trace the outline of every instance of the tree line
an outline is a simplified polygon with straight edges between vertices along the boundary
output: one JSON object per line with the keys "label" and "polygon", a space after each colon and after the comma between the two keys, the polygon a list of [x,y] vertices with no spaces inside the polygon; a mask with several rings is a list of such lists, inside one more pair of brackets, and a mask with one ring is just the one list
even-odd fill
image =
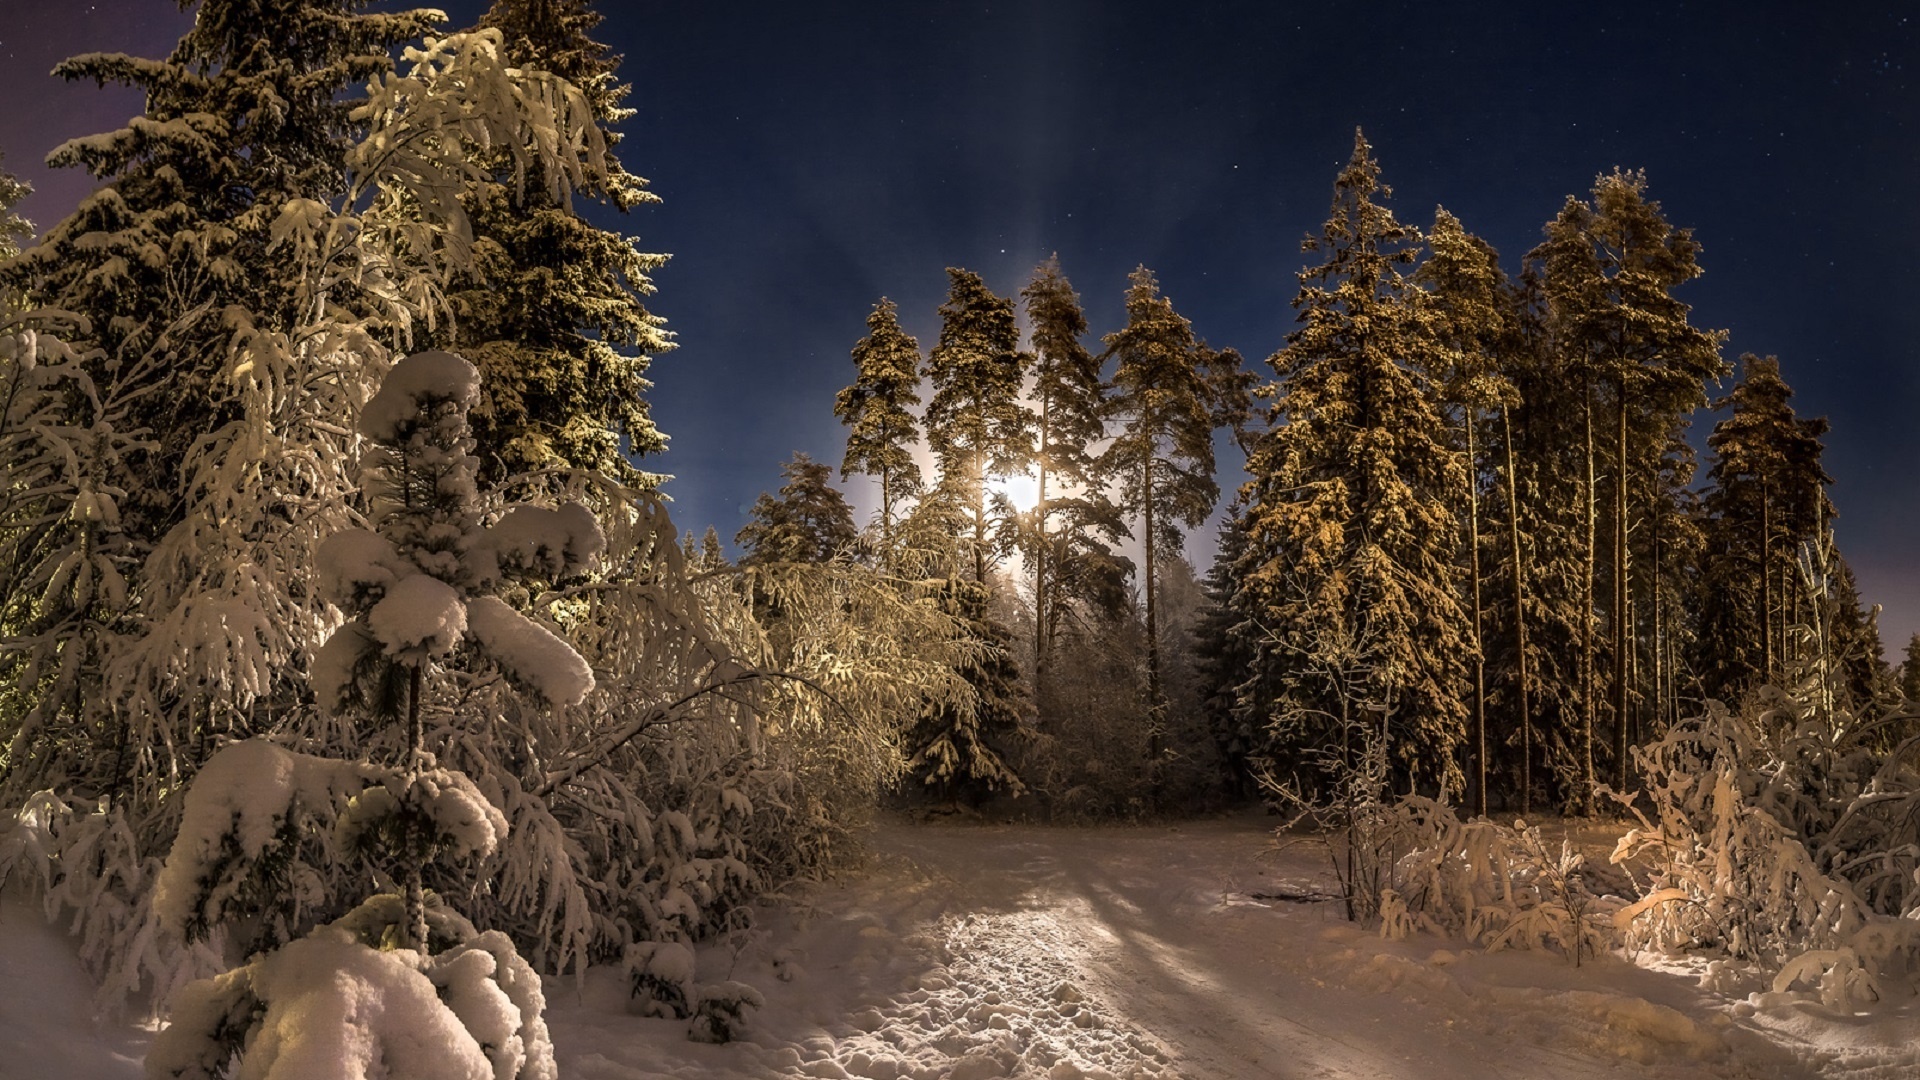
{"label": "tree line", "polygon": [[[1565,204],[1511,277],[1492,248],[1442,208],[1424,230],[1396,219],[1371,148],[1359,133],[1322,232],[1305,240],[1295,328],[1260,380],[1233,350],[1207,346],[1142,266],[1129,280],[1126,325],[1089,346],[1087,320],[1056,255],[1020,291],[1028,329],[1023,349],[1013,299],[995,295],[974,272],[951,268],[937,344],[925,356],[883,297],[852,353],[856,375],[834,406],[850,433],[840,475],[871,477],[880,505],[861,557],[883,565],[903,534],[942,541],[956,574],[994,593],[1026,681],[1001,721],[995,770],[1021,740],[1047,742],[1094,710],[1139,760],[1112,765],[1104,782],[1149,806],[1169,770],[1216,794],[1277,784],[1312,789],[1363,718],[1391,749],[1393,786],[1489,806],[1595,809],[1599,789],[1629,790],[1633,751],[1712,699],[1734,703],[1818,653],[1843,667],[1852,708],[1883,704],[1899,691],[1881,658],[1877,628],[1830,536],[1835,514],[1820,461],[1826,421],[1797,417],[1776,357],[1721,358],[1724,332],[1697,327],[1677,291],[1701,272],[1698,242],[1649,197],[1645,174],[1617,169]],[[778,497],[763,494],[738,538],[748,563],[833,557],[861,535],[825,464],[797,456]],[[1161,597],[1168,575],[1193,577],[1180,557],[1183,537],[1216,509],[1215,433],[1231,432],[1251,477],[1233,497],[1201,601],[1167,627]],[[1089,643],[1130,650],[1133,702],[1116,710],[1104,684],[1059,674],[1090,669]],[[1036,505],[1022,509],[991,491],[993,477],[1036,478]],[[1709,404],[1722,415],[1707,437],[1704,484],[1689,429]],[[923,479],[913,448],[923,432],[937,475]]]}

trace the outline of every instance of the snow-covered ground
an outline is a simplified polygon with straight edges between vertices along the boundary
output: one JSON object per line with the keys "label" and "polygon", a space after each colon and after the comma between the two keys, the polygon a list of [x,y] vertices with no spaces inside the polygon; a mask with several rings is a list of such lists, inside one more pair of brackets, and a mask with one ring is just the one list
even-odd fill
{"label": "snow-covered ground", "polygon": [[[1552,953],[1481,953],[1427,937],[1391,943],[1344,923],[1337,903],[1294,899],[1331,891],[1322,855],[1310,844],[1275,851],[1266,819],[1253,815],[1173,827],[1079,829],[948,824],[881,826],[871,839],[873,858],[861,876],[764,911],[759,928],[701,954],[701,978],[750,982],[767,997],[744,1040],[718,1047],[686,1041],[684,1023],[631,1016],[621,978],[611,971],[549,982],[549,1016],[564,1076],[586,1080],[785,1078],[1191,1077],[1200,1080],[1279,1077],[1452,1078],[1842,1078],[1882,1080],[1920,1076],[1920,1014],[1913,1000],[1883,1003],[1871,1014],[1845,1017],[1808,1002],[1753,1009],[1739,985],[1708,991],[1678,964],[1657,971],[1608,956],[1576,968]],[[87,1022],[86,989],[62,940],[16,903],[0,917],[0,1077],[136,1077],[144,1035],[137,1027]]]}

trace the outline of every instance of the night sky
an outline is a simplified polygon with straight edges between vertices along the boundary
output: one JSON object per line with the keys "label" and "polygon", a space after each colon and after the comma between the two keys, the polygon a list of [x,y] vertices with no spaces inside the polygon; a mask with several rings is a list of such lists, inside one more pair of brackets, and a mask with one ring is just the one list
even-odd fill
{"label": "night sky", "polygon": [[[1803,416],[1825,415],[1840,540],[1895,652],[1920,625],[1920,477],[1913,434],[1920,417],[1920,147],[1914,67],[1920,8],[1905,3],[1594,5],[1191,3],[627,3],[603,0],[600,37],[626,56],[622,74],[635,85],[622,159],[665,199],[617,225],[672,257],[652,302],[682,346],[656,363],[653,411],[673,447],[648,465],[670,473],[681,527],[733,533],[794,449],[838,464],[845,437],[830,409],[873,301],[891,295],[924,348],[933,342],[949,264],[979,270],[1000,293],[1016,293],[1040,259],[1057,250],[1098,334],[1118,328],[1126,273],[1144,261],[1202,337],[1259,361],[1284,344],[1303,235],[1319,227],[1357,124],[1373,143],[1401,219],[1424,225],[1441,204],[1498,247],[1510,272],[1566,198],[1615,165],[1644,169],[1671,222],[1696,230],[1706,276],[1682,290],[1700,326],[1730,330],[1725,355],[1777,353]],[[163,55],[186,24],[170,0],[0,0],[0,144],[7,166],[39,189],[22,210],[42,227],[64,215],[87,188],[84,176],[51,174],[38,163],[59,140],[113,128],[139,108],[135,97],[46,78],[59,57],[91,49]],[[483,3],[449,4],[454,26],[470,24]],[[1207,531],[1189,545],[1203,568],[1214,541]],[[849,485],[863,511],[872,501],[859,478]]]}

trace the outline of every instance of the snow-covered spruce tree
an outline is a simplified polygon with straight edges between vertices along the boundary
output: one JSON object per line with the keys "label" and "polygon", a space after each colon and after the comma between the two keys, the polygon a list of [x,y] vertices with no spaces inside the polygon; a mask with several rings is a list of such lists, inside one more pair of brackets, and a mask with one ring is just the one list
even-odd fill
{"label": "snow-covered spruce tree", "polygon": [[965,515],[965,537],[974,583],[990,588],[988,569],[996,563],[997,530],[990,516],[988,478],[1024,473],[1032,457],[1032,417],[1020,399],[1027,357],[1020,349],[1012,301],[994,294],[977,273],[949,267],[950,291],[940,310],[942,324],[939,339],[930,356],[926,373],[933,391],[924,419],[927,440],[939,463],[940,485],[950,493],[949,502]]}
{"label": "snow-covered spruce tree", "polygon": [[[1467,232],[1454,216],[1440,208],[1426,237],[1429,253],[1413,276],[1431,299],[1436,337],[1429,376],[1435,380],[1462,453],[1464,488],[1456,498],[1465,527],[1466,600],[1468,605],[1472,669],[1470,734],[1468,748],[1471,799],[1475,815],[1487,814],[1490,761],[1494,748],[1489,741],[1487,710],[1487,629],[1483,561],[1483,512],[1481,492],[1492,471],[1485,426],[1485,415],[1494,410],[1508,411],[1515,402],[1512,384],[1502,371],[1501,347],[1511,339],[1497,256],[1489,245]],[[1517,727],[1525,735],[1524,717]]]}
{"label": "snow-covered spruce tree", "polygon": [[1454,571],[1458,531],[1452,499],[1464,484],[1426,377],[1434,313],[1401,268],[1413,261],[1419,232],[1398,222],[1378,197],[1385,194],[1369,145],[1357,132],[1352,159],[1336,179],[1333,210],[1322,234],[1304,243],[1326,261],[1300,273],[1299,328],[1270,362],[1280,380],[1271,388],[1270,428],[1254,446],[1237,605],[1243,619],[1262,633],[1240,706],[1273,732],[1276,767],[1312,780],[1305,755],[1339,741],[1357,709],[1377,715],[1400,781],[1451,795],[1461,788],[1455,752],[1465,733],[1464,672],[1471,645],[1460,637],[1466,621],[1456,598]]}
{"label": "snow-covered spruce tree", "polygon": [[1206,598],[1193,627],[1193,648],[1200,706],[1225,770],[1224,784],[1231,795],[1250,798],[1258,790],[1255,759],[1266,744],[1266,738],[1246,711],[1238,708],[1238,690],[1255,658],[1257,631],[1241,624],[1233,602],[1236,567],[1245,549],[1244,505],[1237,498],[1230,504],[1219,535],[1216,557],[1201,583]]}
{"label": "snow-covered spruce tree", "polygon": [[282,330],[305,314],[295,278],[278,252],[273,228],[289,201],[338,199],[346,190],[345,154],[364,128],[351,117],[360,100],[350,94],[392,67],[390,51],[433,27],[435,12],[366,13],[367,0],[199,0],[193,26],[164,61],[113,54],[88,54],[65,61],[54,72],[64,78],[130,86],[145,93],[145,112],[119,130],[69,141],[49,156],[52,165],[83,168],[104,185],[1,273],[37,304],[76,313],[88,321],[76,345],[95,352],[89,368],[97,381],[139,382],[129,394],[131,426],[151,432],[155,446],[129,458],[123,521],[133,542],[150,546],[179,519],[184,461],[195,440],[235,416],[233,399],[220,385],[235,310]]}
{"label": "snow-covered spruce tree", "polygon": [[[1105,337],[1106,355],[1117,359],[1108,411],[1120,428],[1102,457],[1102,469],[1118,483],[1120,508],[1136,517],[1145,554],[1140,573],[1144,584],[1147,708],[1156,713],[1164,711],[1156,585],[1160,560],[1179,554],[1185,540],[1180,526],[1195,527],[1211,513],[1220,495],[1214,476],[1212,383],[1201,361],[1202,351],[1189,323],[1160,291],[1152,272],[1142,265],[1132,273],[1126,298],[1127,326]],[[1161,742],[1158,733],[1150,742],[1149,775],[1158,770]]]}
{"label": "snow-covered spruce tree", "polygon": [[599,227],[579,216],[573,204],[583,197],[600,200],[623,212],[658,200],[642,178],[625,171],[616,154],[621,135],[612,126],[633,113],[621,103],[630,89],[616,79],[620,59],[590,35],[602,18],[586,0],[496,0],[478,25],[500,33],[503,59],[519,68],[550,73],[578,89],[607,147],[603,173],[574,189],[556,189],[509,155],[480,149],[494,182],[475,186],[465,197],[474,227],[475,265],[448,294],[455,317],[446,340],[481,368],[483,396],[472,417],[485,480],[555,468],[592,469],[626,483],[648,485],[654,480],[637,470],[629,457],[658,453],[667,441],[653,424],[645,394],[650,358],[674,347],[662,321],[644,305],[655,288],[649,276],[668,257],[640,251],[634,239]]}
{"label": "snow-covered spruce tree", "polygon": [[830,483],[831,466],[814,461],[801,451],[780,468],[787,481],[776,496],[762,492],[751,509],[749,522],[735,537],[743,550],[742,565],[793,562],[824,563],[851,546],[857,536],[848,502]]}
{"label": "snow-covered spruce tree", "polygon": [[977,801],[996,791],[1019,795],[1026,786],[1007,761],[1014,740],[1022,735],[1024,700],[1010,632],[988,614],[989,596],[985,586],[960,578],[927,580],[919,587],[923,599],[957,622],[962,638],[956,645],[953,673],[971,692],[927,697],[919,715],[905,733],[909,769],[931,790],[951,801]]}
{"label": "snow-covered spruce tree", "polygon": [[919,404],[920,353],[918,343],[899,326],[896,305],[883,296],[867,319],[869,333],[854,346],[855,381],[836,395],[835,415],[850,428],[840,475],[844,478],[854,472],[874,477],[880,489],[881,549],[890,548],[892,528],[905,503],[919,493],[922,475],[910,449],[918,437],[918,422],[909,409]]}
{"label": "snow-covered spruce tree", "polygon": [[[217,739],[282,727],[318,746],[358,754],[355,730],[313,718],[300,672],[333,620],[310,586],[314,548],[324,536],[355,524],[352,420],[385,365],[391,343],[440,316],[439,292],[470,251],[460,193],[486,177],[466,158],[467,147],[484,144],[514,155],[553,185],[577,184],[599,167],[595,128],[575,121],[586,109],[578,93],[550,77],[512,71],[499,59],[497,39],[485,34],[437,40],[407,53],[408,71],[376,77],[354,117],[367,136],[347,149],[338,203],[297,197],[274,209],[264,239],[284,305],[249,310],[245,291],[219,310],[217,338],[197,320],[116,330],[152,344],[114,364],[94,353],[94,394],[67,394],[65,425],[121,434],[141,430],[124,403],[172,401],[152,383],[184,349],[213,368],[217,425],[198,428],[174,478],[160,485],[175,499],[158,541],[145,537],[117,494],[157,460],[146,446],[139,465],[96,454],[113,468],[74,487],[74,500],[125,536],[126,593],[95,587],[88,621],[112,620],[110,635],[84,631],[104,645],[93,671],[64,662],[82,654],[56,639],[64,661],[50,668],[30,648],[5,652],[28,706],[7,715],[9,740],[25,748],[4,777],[9,805],[24,806],[42,785],[64,795],[64,810],[52,817],[51,907],[73,910],[85,941],[82,954],[110,997],[146,984],[163,992],[184,969],[152,930],[152,879],[181,814],[177,793]],[[48,562],[0,564],[7,604],[44,592]],[[27,500],[7,505],[8,527],[35,536],[33,521],[76,522],[69,510]],[[29,730],[100,734],[34,742]],[[50,356],[44,331],[28,327],[37,355]],[[144,317],[160,310],[157,301],[127,309]],[[7,452],[42,453],[33,443],[15,442]],[[90,678],[114,692],[89,693]],[[113,187],[94,197],[113,204]]]}
{"label": "snow-covered spruce tree", "polygon": [[[562,580],[590,565],[605,544],[597,524],[581,505],[511,507],[490,524],[483,521],[467,414],[480,390],[475,367],[457,355],[429,350],[397,363],[361,414],[360,432],[373,442],[362,473],[372,528],[335,532],[316,551],[315,587],[350,615],[314,658],[311,676],[322,709],[363,719],[388,762],[309,757],[258,739],[232,744],[212,757],[188,791],[184,820],[158,881],[155,904],[164,926],[193,938],[237,919],[262,920],[269,949],[233,971],[186,988],[148,1060],[150,1076],[217,1078],[238,1058],[250,1075],[301,1074],[324,1067],[348,1075],[378,1066],[420,1077],[555,1077],[538,977],[501,932],[483,933],[426,895],[425,867],[443,856],[488,858],[500,847],[507,821],[464,773],[438,767],[422,717],[445,664],[485,664],[553,709],[578,704],[595,684],[585,660],[561,639],[492,594],[505,579]],[[293,940],[302,906],[325,908],[289,870],[309,844],[360,861],[401,884],[400,893],[372,896],[343,917]]]}

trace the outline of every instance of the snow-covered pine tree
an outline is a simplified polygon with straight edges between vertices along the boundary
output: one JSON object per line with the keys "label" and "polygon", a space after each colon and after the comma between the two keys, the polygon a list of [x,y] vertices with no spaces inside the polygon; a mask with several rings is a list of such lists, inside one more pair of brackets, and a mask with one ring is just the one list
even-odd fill
{"label": "snow-covered pine tree", "polygon": [[1788,628],[1795,622],[1796,575],[1794,568],[1800,545],[1814,538],[1834,511],[1826,490],[1831,481],[1820,464],[1825,418],[1799,419],[1790,403],[1792,391],[1782,377],[1777,357],[1741,356],[1737,383],[1715,406],[1729,411],[1708,437],[1710,485],[1702,501],[1708,545],[1703,574],[1701,623],[1694,662],[1707,696],[1732,704],[1759,683],[1776,682],[1784,669]]}
{"label": "snow-covered pine tree", "polygon": [[[1413,276],[1432,300],[1436,338],[1430,360],[1435,366],[1427,374],[1434,379],[1462,452],[1464,488],[1456,498],[1465,527],[1466,600],[1468,605],[1473,678],[1469,753],[1473,814],[1484,817],[1488,811],[1488,787],[1493,749],[1488,735],[1486,660],[1489,649],[1484,600],[1483,539],[1482,488],[1490,482],[1494,464],[1486,431],[1488,413],[1509,410],[1515,401],[1512,384],[1502,370],[1501,346],[1512,339],[1505,299],[1505,282],[1492,247],[1466,231],[1457,218],[1440,208],[1427,235],[1428,255]],[[1524,733],[1526,721],[1523,716],[1515,727]]]}
{"label": "snow-covered pine tree", "polygon": [[171,1077],[223,1076],[235,1057],[260,1074],[378,1063],[424,1077],[554,1077],[538,978],[502,932],[480,934],[464,918],[429,900],[423,884],[427,866],[446,856],[487,858],[498,849],[508,822],[465,774],[439,767],[424,719],[429,697],[443,693],[443,665],[485,664],[553,709],[580,703],[595,685],[589,665],[563,640],[492,594],[513,578],[561,581],[589,566],[606,544],[593,515],[579,504],[511,507],[490,524],[484,521],[467,413],[478,398],[478,373],[462,356],[429,350],[396,364],[360,415],[360,432],[375,444],[362,463],[371,529],[347,529],[330,535],[316,551],[315,587],[350,616],[313,658],[310,679],[322,709],[367,721],[369,748],[384,748],[385,762],[309,757],[259,739],[230,744],[211,759],[187,794],[184,818],[158,882],[155,905],[165,927],[191,937],[280,908],[295,889],[295,849],[316,845],[337,859],[357,857],[404,886],[399,894],[369,897],[346,916],[317,930],[280,923],[298,936],[227,974],[187,987],[150,1057],[149,1073]]}
{"label": "snow-covered pine tree", "polygon": [[1422,353],[1434,340],[1431,309],[1402,270],[1414,260],[1419,232],[1398,222],[1379,198],[1386,194],[1365,136],[1357,131],[1352,158],[1336,179],[1332,213],[1321,234],[1303,244],[1325,261],[1300,273],[1299,328],[1269,361],[1276,373],[1269,429],[1253,448],[1246,550],[1238,568],[1240,613],[1263,633],[1240,706],[1257,722],[1273,725],[1283,754],[1279,767],[1292,772],[1351,730],[1363,711],[1384,734],[1404,784],[1455,794],[1462,784],[1455,754],[1465,733],[1465,661],[1470,652],[1453,576],[1459,536],[1452,498],[1464,482],[1424,372],[1431,370]]}
{"label": "snow-covered pine tree", "polygon": [[[459,195],[475,177],[465,148],[490,144],[563,189],[595,174],[599,151],[579,93],[555,79],[508,70],[498,55],[497,38],[484,34],[437,40],[407,53],[409,71],[372,78],[367,101],[352,113],[367,135],[342,151],[336,205],[305,197],[249,211],[268,218],[263,241],[273,289],[252,281],[223,301],[219,281],[197,278],[219,318],[164,321],[160,296],[109,330],[144,349],[119,358],[84,352],[68,370],[89,381],[51,421],[124,440],[113,453],[78,457],[112,466],[49,495],[63,501],[53,520],[124,534],[125,589],[94,588],[88,621],[115,620],[93,667],[39,665],[26,649],[6,651],[26,707],[7,715],[9,740],[23,750],[4,777],[9,804],[22,805],[42,785],[74,797],[51,827],[59,851],[114,836],[112,854],[51,865],[50,907],[71,906],[87,940],[83,955],[110,993],[168,980],[180,969],[151,932],[151,878],[180,817],[177,793],[220,735],[238,737],[275,725],[295,729],[328,746],[355,749],[351,729],[312,724],[299,672],[332,621],[311,587],[314,545],[354,521],[353,417],[386,363],[390,344],[434,319],[441,289],[469,252]],[[128,483],[151,481],[165,446],[135,446],[126,438],[180,395],[155,390],[179,350],[206,366],[213,404],[181,408],[207,421],[149,499],[172,492],[166,512],[142,518],[122,511]],[[45,590],[40,561],[0,564],[7,604]],[[25,325],[12,335],[12,353],[52,372],[54,351],[42,329]],[[124,201],[110,185],[63,227],[80,230],[91,212],[121,214]],[[307,4],[305,31],[364,36],[358,22],[329,20]],[[29,733],[67,709],[60,731],[93,734],[37,743]],[[103,137],[92,150],[141,140],[146,121],[135,121],[134,134]],[[276,291],[278,307],[252,311],[250,290]],[[210,242],[242,244],[227,226],[208,225]],[[10,471],[45,449],[18,442]],[[7,513],[43,516],[47,504],[17,501]],[[101,333],[99,320],[71,328],[80,341]],[[191,250],[170,266],[191,271],[203,253]],[[121,60],[164,81],[166,66]],[[202,21],[231,14],[223,3],[201,8]],[[67,504],[87,506],[91,524],[74,517]],[[189,90],[223,83],[188,76]],[[181,134],[186,153],[208,148]],[[156,540],[138,531],[166,525]]]}
{"label": "snow-covered pine tree", "polygon": [[592,469],[627,484],[650,485],[655,479],[635,468],[630,458],[661,452],[667,441],[653,423],[646,397],[650,359],[674,347],[663,321],[644,305],[655,289],[650,276],[668,257],[640,251],[634,239],[596,226],[578,214],[573,203],[584,198],[600,200],[623,212],[658,200],[643,179],[626,171],[615,153],[621,136],[613,126],[633,113],[622,104],[630,88],[616,81],[620,59],[590,35],[602,18],[587,0],[495,0],[478,25],[501,33],[503,57],[516,67],[552,73],[578,89],[607,147],[604,175],[565,195],[505,155],[479,152],[492,174],[466,194],[475,238],[475,266],[448,297],[456,316],[448,341],[479,365],[484,396],[473,417],[485,479],[550,468]]}
{"label": "snow-covered pine tree", "polygon": [[164,61],[113,54],[86,54],[63,62],[54,71],[63,78],[129,86],[145,93],[145,112],[120,130],[70,141],[53,151],[51,165],[83,168],[104,185],[0,274],[40,305],[77,313],[88,321],[76,345],[98,351],[90,369],[103,385],[107,371],[140,386],[128,395],[132,426],[150,431],[155,446],[129,458],[123,521],[132,541],[149,546],[178,519],[184,457],[193,442],[235,414],[218,384],[232,334],[227,313],[235,308],[283,329],[304,314],[284,258],[272,253],[275,223],[290,200],[334,200],[345,192],[345,153],[362,127],[351,118],[361,86],[392,67],[391,50],[431,29],[437,16],[429,10],[366,13],[367,0],[200,0],[193,26]]}
{"label": "snow-covered pine tree", "polygon": [[896,305],[883,296],[867,319],[869,333],[854,346],[855,381],[836,395],[835,415],[850,428],[841,474],[862,473],[877,479],[880,496],[881,550],[890,550],[893,523],[907,501],[919,494],[922,474],[910,448],[918,439],[918,422],[909,409],[919,404],[920,353],[918,343],[900,327]]}
{"label": "snow-covered pine tree", "polygon": [[1071,602],[1107,605],[1124,594],[1123,567],[1111,549],[1122,533],[1121,520],[1108,497],[1095,446],[1105,437],[1105,395],[1100,362],[1083,344],[1088,326],[1078,298],[1054,254],[1038,266],[1021,294],[1026,306],[1033,357],[1037,495],[1021,547],[1034,581],[1034,694],[1046,711],[1046,669],[1055,638]]}
{"label": "snow-covered pine tree", "polygon": [[[1682,569],[1668,559],[1667,543],[1689,527],[1683,505],[1694,467],[1683,435],[1691,412],[1707,403],[1704,383],[1727,373],[1718,351],[1723,333],[1698,329],[1688,321],[1690,307],[1673,296],[1674,289],[1700,274],[1699,246],[1688,229],[1674,229],[1646,193],[1645,174],[1618,170],[1596,178],[1590,204],[1571,198],[1537,250],[1553,347],[1589,376],[1593,393],[1586,411],[1590,466],[1604,460],[1608,492],[1607,555],[1601,560],[1596,543],[1591,560],[1612,586],[1603,608],[1609,633],[1613,782],[1625,787],[1640,639],[1635,629],[1636,611],[1660,613],[1670,580]],[[1589,518],[1598,524],[1598,476],[1588,487]],[[1636,567],[1646,567],[1642,588],[1635,590]],[[1629,519],[1643,520],[1637,536],[1630,536]]]}
{"label": "snow-covered pine tree", "polygon": [[988,571],[994,563],[998,531],[991,519],[988,478],[1025,473],[1032,459],[1032,416],[1021,400],[1022,382],[1029,358],[1019,350],[1019,337],[1012,301],[994,294],[976,272],[949,267],[950,290],[939,310],[943,324],[926,371],[933,392],[923,419],[927,440],[940,465],[940,485],[951,493],[948,501],[965,515],[965,542],[976,584],[990,588]]}
{"label": "snow-covered pine tree", "polygon": [[[1127,325],[1104,338],[1105,355],[1117,359],[1109,410],[1120,427],[1102,458],[1102,470],[1118,483],[1120,508],[1136,518],[1144,551],[1142,570],[1146,626],[1147,708],[1157,710],[1164,708],[1156,589],[1160,560],[1178,555],[1185,543],[1181,526],[1195,527],[1211,513],[1220,495],[1214,476],[1214,387],[1189,321],[1177,313],[1145,265],[1133,271],[1126,297]],[[1156,738],[1148,771],[1156,770],[1160,748]]]}
{"label": "snow-covered pine tree", "polygon": [[737,533],[735,541],[743,550],[742,565],[782,563],[824,563],[849,550],[857,536],[849,503],[830,483],[831,467],[799,451],[780,468],[787,481],[776,496],[763,492],[751,507],[749,523]]}

